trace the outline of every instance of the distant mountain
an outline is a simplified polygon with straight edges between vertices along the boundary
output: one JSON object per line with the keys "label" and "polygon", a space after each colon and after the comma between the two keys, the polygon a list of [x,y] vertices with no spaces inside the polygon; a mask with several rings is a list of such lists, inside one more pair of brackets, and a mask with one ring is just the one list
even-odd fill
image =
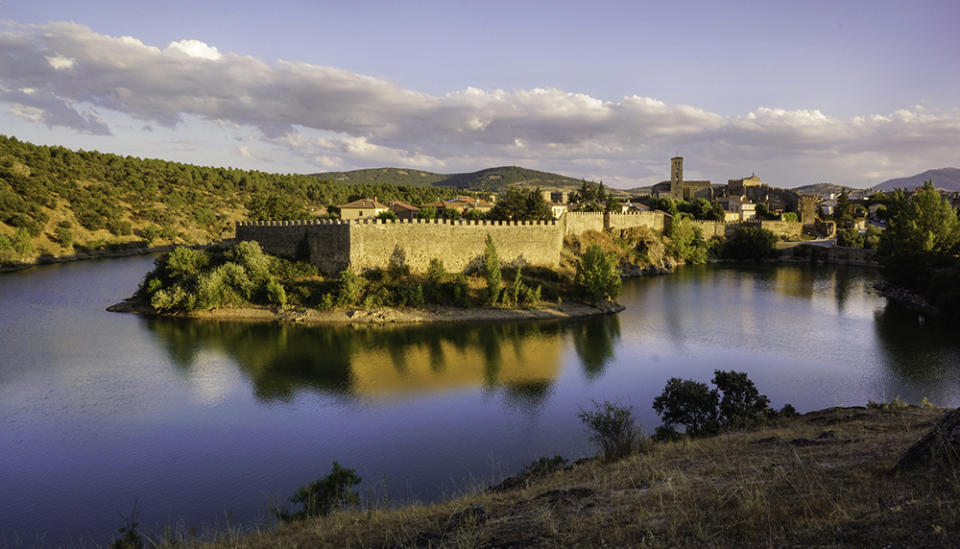
{"label": "distant mountain", "polygon": [[519,186],[529,188],[539,187],[544,190],[573,190],[581,185],[581,180],[571,177],[513,166],[490,168],[470,173],[444,174],[409,169],[387,168],[366,169],[343,172],[325,172],[312,175],[321,179],[339,183],[354,184],[384,183],[407,186],[442,186],[477,191],[500,191],[509,186]]}
{"label": "distant mountain", "polygon": [[908,189],[913,189],[922,186],[925,181],[932,180],[935,187],[951,191],[960,191],[960,168],[947,167],[947,168],[928,170],[922,173],[908,177],[891,179],[883,182],[871,188],[878,190],[889,191],[899,188]]}
{"label": "distant mountain", "polygon": [[851,187],[830,183],[818,183],[814,184],[805,185],[790,189],[801,195],[815,195],[824,196],[833,193],[837,194],[841,192],[862,191],[863,189]]}

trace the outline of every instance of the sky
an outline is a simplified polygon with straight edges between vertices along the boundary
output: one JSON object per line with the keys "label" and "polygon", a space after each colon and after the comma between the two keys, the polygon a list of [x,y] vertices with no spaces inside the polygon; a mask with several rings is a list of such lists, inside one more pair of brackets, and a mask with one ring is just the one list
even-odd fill
{"label": "sky", "polygon": [[754,174],[778,188],[825,182],[861,187],[960,162],[960,1],[648,2],[419,1],[369,2],[274,1],[243,2],[36,1],[0,0],[0,133],[35,143],[278,173],[310,173],[390,166],[453,173],[513,164],[627,188],[667,180],[670,156],[683,155],[685,178],[721,182]]}

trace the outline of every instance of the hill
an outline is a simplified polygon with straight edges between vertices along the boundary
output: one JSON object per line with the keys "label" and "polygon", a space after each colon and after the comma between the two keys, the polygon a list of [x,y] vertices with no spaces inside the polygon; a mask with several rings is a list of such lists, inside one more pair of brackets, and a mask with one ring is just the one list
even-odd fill
{"label": "hill", "polygon": [[907,177],[891,179],[871,187],[876,190],[889,191],[899,188],[908,189],[913,189],[922,186],[925,181],[932,180],[935,187],[942,189],[956,192],[960,191],[960,168],[947,167],[945,168],[928,170],[919,174]]}
{"label": "hill", "polygon": [[77,252],[125,249],[174,244],[204,244],[232,236],[235,220],[263,219],[284,220],[314,218],[325,212],[326,206],[341,204],[365,196],[375,196],[382,201],[397,200],[418,204],[455,196],[464,192],[450,187],[393,185],[379,182],[345,185],[305,175],[282,175],[249,170],[202,166],[89,151],[76,151],[54,146],[39,146],[0,134],[0,263],[32,262],[43,256],[70,256]]}
{"label": "hill", "polygon": [[841,192],[859,191],[863,189],[851,187],[830,183],[816,183],[793,188],[792,190],[801,195],[827,195],[833,193],[838,194]]}
{"label": "hill", "polygon": [[557,174],[528,169],[515,166],[504,166],[485,169],[469,173],[442,174],[416,170],[389,168],[363,169],[345,172],[327,172],[312,174],[319,179],[348,184],[371,184],[386,183],[395,185],[452,187],[459,189],[484,192],[499,192],[509,186],[517,186],[530,188],[539,187],[544,190],[564,190],[571,191],[580,186],[581,180]]}

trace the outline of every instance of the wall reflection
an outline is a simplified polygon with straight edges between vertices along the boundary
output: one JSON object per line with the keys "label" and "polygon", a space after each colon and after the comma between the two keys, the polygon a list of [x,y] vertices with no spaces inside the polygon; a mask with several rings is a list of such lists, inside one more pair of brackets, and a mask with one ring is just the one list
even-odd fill
{"label": "wall reflection", "polygon": [[360,397],[378,397],[474,387],[506,388],[508,401],[537,405],[549,392],[563,365],[564,340],[569,336],[588,376],[597,376],[614,357],[614,349],[621,333],[616,315],[571,321],[424,325],[393,327],[310,326],[145,318],[148,329],[178,367],[186,371],[194,367],[200,354],[214,349],[231,357],[251,381],[256,397],[262,400],[288,400],[299,390],[314,390]]}

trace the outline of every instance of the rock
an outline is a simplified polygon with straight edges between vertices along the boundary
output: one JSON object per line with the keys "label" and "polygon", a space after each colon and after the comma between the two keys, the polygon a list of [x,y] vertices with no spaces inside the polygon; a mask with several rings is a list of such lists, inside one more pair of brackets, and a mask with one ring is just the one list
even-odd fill
{"label": "rock", "polygon": [[960,407],[945,415],[933,429],[905,452],[894,468],[895,472],[908,470],[925,465],[930,465],[935,467],[960,464]]}

